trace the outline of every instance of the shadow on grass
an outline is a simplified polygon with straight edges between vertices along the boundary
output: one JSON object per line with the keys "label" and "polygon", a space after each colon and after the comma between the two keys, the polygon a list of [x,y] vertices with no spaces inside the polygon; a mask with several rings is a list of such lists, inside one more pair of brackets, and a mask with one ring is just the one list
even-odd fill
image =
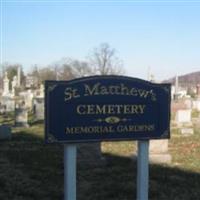
{"label": "shadow on grass", "polygon": [[[107,160],[106,165],[103,169],[93,169],[91,168],[87,174],[83,173],[79,176],[84,176],[80,180],[80,186],[81,190],[80,199],[82,200],[86,199],[93,200],[91,199],[99,200],[103,199],[116,200],[129,200],[136,199],[136,195],[137,163],[131,159],[123,157],[115,156],[109,154],[105,154],[106,160]],[[196,200],[200,199],[200,174],[188,171],[185,171],[178,168],[174,168],[165,165],[161,165],[151,164],[149,168],[149,200]],[[84,180],[87,180],[86,188],[83,187]],[[89,183],[90,187],[87,186]]]}
{"label": "shadow on grass", "polygon": [[[63,199],[63,145],[45,145],[43,139],[32,134],[28,134],[24,131],[15,133],[11,141],[5,141],[0,143],[0,199],[7,200],[59,200]],[[136,162],[129,158],[121,157],[108,154],[103,154],[106,161],[104,165],[86,165],[81,162],[78,162],[77,170],[77,200],[131,200],[136,199],[136,177],[137,175]],[[156,165],[150,165],[149,198],[151,200],[198,200],[200,196],[200,174],[182,170],[168,166]]]}

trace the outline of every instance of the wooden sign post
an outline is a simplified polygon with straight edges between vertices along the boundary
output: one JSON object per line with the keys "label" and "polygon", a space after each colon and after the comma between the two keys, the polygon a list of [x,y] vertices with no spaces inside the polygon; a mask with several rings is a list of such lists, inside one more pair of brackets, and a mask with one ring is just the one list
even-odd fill
{"label": "wooden sign post", "polygon": [[45,81],[45,139],[46,143],[64,143],[65,183],[65,200],[76,200],[76,143],[85,142],[117,141],[126,140],[138,140],[138,158],[137,189],[137,200],[148,200],[148,140],[153,139],[166,139],[170,138],[170,111],[171,89],[170,84],[157,84],[134,78],[119,76],[93,76],[67,81]]}

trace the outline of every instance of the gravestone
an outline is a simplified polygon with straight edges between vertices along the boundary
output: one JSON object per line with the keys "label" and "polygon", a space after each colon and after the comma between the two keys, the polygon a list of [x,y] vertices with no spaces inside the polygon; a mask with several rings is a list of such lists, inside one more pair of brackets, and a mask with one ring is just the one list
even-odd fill
{"label": "gravestone", "polygon": [[33,109],[34,117],[36,121],[39,120],[44,120],[44,98],[42,97],[36,97],[35,99],[34,97],[33,104]]}
{"label": "gravestone", "polygon": [[171,104],[171,112],[174,113],[175,113],[179,110],[184,110],[189,109],[187,105],[186,106],[185,101],[181,100],[176,100],[178,101],[172,101]]}
{"label": "gravestone", "polygon": [[175,86],[172,85],[171,88],[171,99],[174,100],[175,92]]}
{"label": "gravestone", "polygon": [[168,140],[166,139],[162,139],[164,140],[150,140],[149,153],[150,151],[149,158],[150,162],[155,163],[171,163],[172,158],[171,157],[171,156],[168,151]]}
{"label": "gravestone", "polygon": [[192,109],[192,100],[190,99],[186,99],[183,103],[185,104],[187,110],[188,109]]}
{"label": "gravestone", "polygon": [[12,98],[8,96],[2,96],[2,102],[1,100],[2,105],[4,105],[5,112],[11,112],[15,110],[15,100]]}
{"label": "gravestone", "polygon": [[0,114],[5,114],[6,112],[6,106],[1,104],[0,102]]}
{"label": "gravestone", "polygon": [[39,97],[43,97],[44,99],[44,85],[42,83],[40,86],[39,93]]}
{"label": "gravestone", "polygon": [[7,72],[5,72],[5,76],[3,80],[3,92],[2,96],[9,96],[10,95],[9,86],[9,80],[7,74]]}
{"label": "gravestone", "polygon": [[191,109],[186,109],[184,110],[178,110],[176,113],[175,120],[178,125],[182,124],[186,124],[191,125]]}
{"label": "gravestone", "polygon": [[16,95],[15,90],[16,92],[17,82],[17,76],[14,76],[13,79],[12,83],[11,81],[12,88],[11,92],[14,97]]}
{"label": "gravestone", "polygon": [[7,125],[1,125],[0,128],[0,140],[9,139],[11,139],[11,127]]}
{"label": "gravestone", "polygon": [[22,67],[18,66],[17,75],[17,87],[20,87],[21,85],[21,68]]}
{"label": "gravestone", "polygon": [[[196,88],[196,92],[197,98],[194,102],[193,100],[193,109],[195,109],[200,112],[200,88],[200,84],[197,84]],[[200,118],[200,113],[199,114],[199,120]],[[199,124],[198,122],[198,126],[199,128]]]}
{"label": "gravestone", "polygon": [[192,103],[192,108],[198,110],[196,111],[200,111],[200,100],[194,100]]}
{"label": "gravestone", "polygon": [[174,96],[174,100],[178,100],[179,96],[178,91],[179,93],[179,80],[177,75],[176,74],[175,81],[175,87]]}
{"label": "gravestone", "polygon": [[29,127],[28,122],[28,109],[23,105],[25,104],[18,106],[15,108],[15,126],[18,127]]}
{"label": "gravestone", "polygon": [[19,94],[20,98],[24,99],[25,105],[29,110],[32,110],[33,106],[33,101],[34,93],[30,90],[26,90],[28,91],[20,92]]}
{"label": "gravestone", "polygon": [[193,128],[182,128],[180,129],[181,135],[186,136],[190,136],[194,134],[194,132]]}
{"label": "gravestone", "polygon": [[33,97],[34,97],[33,93],[30,92],[32,91],[28,92],[25,98],[25,102],[27,107],[31,110],[33,106]]}

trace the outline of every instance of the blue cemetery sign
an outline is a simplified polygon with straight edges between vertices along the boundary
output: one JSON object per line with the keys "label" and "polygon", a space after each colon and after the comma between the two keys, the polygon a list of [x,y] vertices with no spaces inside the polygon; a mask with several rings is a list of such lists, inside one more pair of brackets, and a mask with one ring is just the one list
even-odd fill
{"label": "blue cemetery sign", "polygon": [[119,76],[93,76],[67,81],[46,81],[45,84],[45,139],[46,143],[62,143],[85,142],[112,140],[132,140],[155,139],[170,138],[170,101],[171,93],[170,84],[157,84],[134,78]]}

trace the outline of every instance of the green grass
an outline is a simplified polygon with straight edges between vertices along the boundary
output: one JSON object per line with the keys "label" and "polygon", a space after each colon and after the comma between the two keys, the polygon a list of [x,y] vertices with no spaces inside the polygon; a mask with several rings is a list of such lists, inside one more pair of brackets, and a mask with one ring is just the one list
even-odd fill
{"label": "green grass", "polygon": [[[1,141],[0,148],[0,199],[5,200],[59,200],[63,199],[63,145],[44,145],[44,128],[42,123],[35,123],[29,128],[13,128],[13,136],[11,141]],[[103,165],[101,165],[78,161],[77,172],[77,200],[131,200],[136,199],[136,173],[137,175],[136,162],[131,158],[136,149],[136,142],[104,142],[102,145],[102,150],[105,161]],[[169,143],[169,150],[172,156],[172,163],[169,165],[150,165],[149,196],[149,200],[200,200],[200,131],[196,129],[194,135],[187,137],[181,136],[175,128]],[[2,118],[0,123],[4,122]]]}
{"label": "green grass", "polygon": [[0,120],[0,126],[1,124],[14,125],[14,119],[13,121],[14,116],[14,112],[11,112],[1,115]]}
{"label": "green grass", "polygon": [[192,118],[198,118],[200,114],[200,112],[197,110],[192,110]]}

